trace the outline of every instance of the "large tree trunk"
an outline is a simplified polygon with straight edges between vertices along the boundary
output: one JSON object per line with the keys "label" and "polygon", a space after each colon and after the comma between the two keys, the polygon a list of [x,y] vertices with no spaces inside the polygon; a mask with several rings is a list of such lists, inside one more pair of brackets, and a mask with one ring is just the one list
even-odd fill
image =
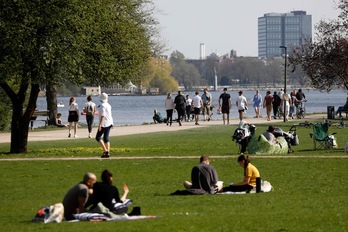
{"label": "large tree trunk", "polygon": [[24,104],[28,87],[24,85],[22,85],[18,93],[14,97],[10,97],[13,104],[12,118],[11,127],[11,138],[10,153],[23,153],[27,152],[28,135],[29,129],[30,118],[36,107],[36,103],[37,99],[40,89],[38,84],[32,84],[31,87],[29,101],[26,109],[24,109]]}
{"label": "large tree trunk", "polygon": [[47,106],[47,110],[49,110],[49,124],[52,125],[56,125],[57,106],[57,87],[50,82],[48,82],[46,86],[46,96]]}

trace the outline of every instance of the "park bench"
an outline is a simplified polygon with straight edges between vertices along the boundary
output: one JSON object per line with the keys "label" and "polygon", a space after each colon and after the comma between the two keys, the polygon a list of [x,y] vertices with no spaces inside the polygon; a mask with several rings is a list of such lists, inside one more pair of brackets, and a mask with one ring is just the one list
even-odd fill
{"label": "park bench", "polygon": [[49,111],[47,110],[35,110],[32,115],[30,121],[31,129],[33,129],[34,120],[35,121],[41,121],[45,123],[45,128],[47,128],[49,120]]}

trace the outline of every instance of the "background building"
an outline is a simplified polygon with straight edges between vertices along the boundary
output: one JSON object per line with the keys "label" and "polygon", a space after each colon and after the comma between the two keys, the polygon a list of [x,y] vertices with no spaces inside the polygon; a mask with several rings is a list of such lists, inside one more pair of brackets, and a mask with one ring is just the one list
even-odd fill
{"label": "background building", "polygon": [[268,13],[263,16],[258,18],[258,58],[270,58],[280,56],[284,51],[278,47],[280,46],[285,46],[289,47],[303,43],[307,39],[312,38],[312,16],[306,14],[306,11],[293,11],[290,13]]}

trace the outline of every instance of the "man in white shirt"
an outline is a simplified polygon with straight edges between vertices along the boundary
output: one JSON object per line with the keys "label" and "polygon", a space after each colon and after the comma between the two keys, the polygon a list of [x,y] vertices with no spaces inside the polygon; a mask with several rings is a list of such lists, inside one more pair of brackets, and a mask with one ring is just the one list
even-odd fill
{"label": "man in white shirt", "polygon": [[241,91],[239,91],[239,97],[237,98],[236,105],[238,109],[239,114],[239,118],[241,122],[243,119],[244,111],[248,109],[248,105],[247,100],[243,95],[243,92]]}
{"label": "man in white shirt", "polygon": [[199,115],[203,104],[202,99],[199,95],[199,92],[195,92],[195,96],[193,98],[192,103],[193,101],[194,111],[195,121],[195,125],[199,125],[198,120],[199,122]]}

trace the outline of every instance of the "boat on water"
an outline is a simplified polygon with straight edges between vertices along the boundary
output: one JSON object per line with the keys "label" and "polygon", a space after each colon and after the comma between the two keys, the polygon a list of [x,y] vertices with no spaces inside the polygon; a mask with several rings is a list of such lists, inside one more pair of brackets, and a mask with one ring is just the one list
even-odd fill
{"label": "boat on water", "polygon": [[61,102],[57,104],[57,107],[64,107],[64,104]]}

